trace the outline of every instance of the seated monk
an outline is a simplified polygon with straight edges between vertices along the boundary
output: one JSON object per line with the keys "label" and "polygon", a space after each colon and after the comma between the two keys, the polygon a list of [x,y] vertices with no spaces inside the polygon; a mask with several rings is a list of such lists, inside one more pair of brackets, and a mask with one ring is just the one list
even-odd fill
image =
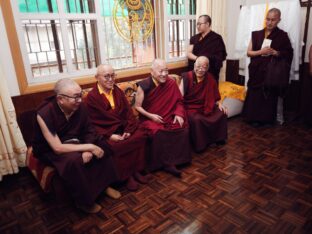
{"label": "seated monk", "polygon": [[176,165],[191,162],[191,158],[189,140],[188,129],[185,110],[183,106],[182,96],[175,81],[168,76],[168,69],[165,60],[157,59],[152,63],[151,72],[151,77],[139,82],[136,97],[135,107],[139,114],[142,127],[148,130],[149,135],[152,139],[151,148],[151,152],[147,160],[148,161],[147,166],[149,170],[154,170],[162,168],[175,176],[180,177],[182,173],[176,167]]}
{"label": "seated monk", "polygon": [[192,145],[195,151],[198,152],[203,151],[208,145],[213,143],[224,144],[227,137],[227,112],[225,107],[223,107],[220,101],[220,96],[217,83],[212,74],[208,73],[209,65],[209,61],[207,57],[201,56],[195,61],[194,71],[190,71],[182,74],[182,80],[180,84],[180,90],[184,96],[184,104],[186,109],[190,127],[190,133]]}
{"label": "seated monk", "polygon": [[86,103],[91,121],[94,125],[98,134],[99,134],[105,137],[113,150],[113,159],[115,163],[120,180],[127,180],[127,190],[134,191],[138,189],[138,185],[137,181],[141,183],[147,183],[147,178],[139,173],[145,168],[145,147],[147,136],[142,130],[138,129],[138,120],[136,119],[123,91],[116,86],[114,80],[116,75],[111,65],[99,65],[95,77],[97,82],[93,88],[88,94],[86,98]]}
{"label": "seated monk", "polygon": [[37,114],[34,129],[33,150],[36,157],[44,162],[54,166],[70,192],[74,200],[77,207],[88,213],[96,213],[101,210],[101,206],[95,203],[95,200],[102,191],[106,189],[107,194],[116,199],[120,197],[120,193],[107,186],[118,180],[111,157],[111,150],[108,144],[97,135],[94,128],[89,120],[85,106],[81,103],[82,99],[82,91],[79,85],[72,80],[68,79],[61,79],[56,84],[54,90],[57,95],[47,98],[37,110]]}

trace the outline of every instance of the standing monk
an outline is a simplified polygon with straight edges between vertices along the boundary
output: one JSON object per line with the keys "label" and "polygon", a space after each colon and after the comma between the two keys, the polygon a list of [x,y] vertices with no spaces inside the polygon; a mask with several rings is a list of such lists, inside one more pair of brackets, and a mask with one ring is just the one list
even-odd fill
{"label": "standing monk", "polygon": [[151,154],[148,159],[148,167],[150,170],[154,170],[162,168],[175,176],[180,177],[181,173],[176,167],[176,165],[190,162],[191,158],[189,142],[188,130],[185,111],[182,100],[183,98],[175,81],[168,76],[168,69],[164,60],[158,59],[153,61],[151,69],[151,77],[139,82],[138,87],[135,106],[140,115],[140,119],[142,127],[148,130],[152,139],[151,148]]}
{"label": "standing monk", "polygon": [[97,197],[104,189],[111,196],[115,198],[120,197],[120,192],[107,187],[112,183],[118,180],[111,157],[111,151],[109,145],[96,134],[94,128],[88,118],[86,109],[81,102],[82,98],[82,91],[79,85],[70,79],[61,79],[56,84],[54,90],[56,95],[49,98],[38,108],[34,132],[33,147],[34,155],[44,162],[51,164],[55,167],[58,173],[63,180],[70,191],[75,201],[77,207],[88,213],[96,213],[101,210],[101,206],[94,202]]}
{"label": "standing monk", "polygon": [[137,181],[141,183],[147,183],[147,179],[139,173],[144,169],[145,163],[145,147],[147,136],[144,132],[138,129],[138,123],[126,98],[124,92],[115,85],[115,79],[116,75],[111,65],[99,65],[95,77],[97,82],[86,98],[86,103],[91,121],[95,126],[97,133],[105,137],[112,148],[114,154],[113,157],[118,173],[120,180],[127,180],[127,187],[130,191],[134,191],[138,189],[138,185]]}
{"label": "standing monk", "polygon": [[249,79],[247,84],[248,88],[243,110],[243,116],[246,121],[256,126],[264,124],[271,124],[275,122],[277,113],[277,106],[279,91],[277,88],[267,88],[264,86],[264,82],[266,74],[267,65],[271,60],[273,56],[280,60],[285,59],[290,68],[293,56],[293,51],[290,40],[287,33],[277,27],[277,26],[281,19],[281,14],[280,10],[276,8],[273,8],[268,11],[266,18],[266,27],[262,30],[252,32],[252,37],[248,47],[247,56],[251,57],[251,61],[249,65]]}
{"label": "standing monk", "polygon": [[222,64],[225,59],[227,55],[225,45],[221,35],[218,34],[211,30],[211,17],[207,15],[201,15],[198,19],[197,24],[197,28],[199,33],[190,38],[190,44],[188,48],[188,70],[193,72],[194,67],[194,63],[198,56],[204,56],[208,58],[210,62],[209,71],[214,77],[218,83],[219,78],[219,74]]}
{"label": "standing monk", "polygon": [[180,84],[180,89],[184,97],[184,103],[187,113],[190,126],[190,132],[191,140],[194,150],[197,152],[203,151],[208,145],[214,143],[223,144],[227,138],[227,117],[226,108],[221,105],[220,96],[217,83],[211,74],[208,72],[209,68],[209,60],[203,56],[199,56],[195,62],[194,71],[190,71],[182,74],[182,80]]}

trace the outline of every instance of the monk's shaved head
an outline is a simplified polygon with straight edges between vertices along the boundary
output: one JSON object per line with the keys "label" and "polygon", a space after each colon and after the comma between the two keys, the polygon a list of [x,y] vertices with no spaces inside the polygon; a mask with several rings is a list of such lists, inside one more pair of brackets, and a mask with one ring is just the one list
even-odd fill
{"label": "monk's shaved head", "polygon": [[200,56],[196,59],[195,64],[196,65],[202,66],[204,65],[208,67],[209,65],[209,59],[207,57],[203,56]]}
{"label": "monk's shaved head", "polygon": [[167,65],[165,61],[166,60],[160,59],[155,59],[152,64],[151,69],[151,74],[154,80],[155,79],[158,83],[162,83],[166,82],[166,81],[168,74],[168,70]]}
{"label": "monk's shaved head", "polygon": [[267,14],[271,13],[275,13],[278,17],[280,20],[281,16],[281,11],[277,8],[271,8],[268,12]]}
{"label": "monk's shaved head", "polygon": [[162,66],[166,66],[166,62],[162,59],[155,59],[152,63],[152,67],[151,65],[152,70],[155,70],[157,67]]}
{"label": "monk's shaved head", "polygon": [[106,73],[110,73],[114,71],[113,67],[109,64],[102,64],[98,66],[96,71],[96,75],[94,76],[96,76]]}
{"label": "monk's shaved head", "polygon": [[79,87],[80,89],[80,86],[73,80],[68,78],[64,78],[57,81],[54,88],[54,92],[58,95],[58,94],[67,93],[68,90],[75,89]]}

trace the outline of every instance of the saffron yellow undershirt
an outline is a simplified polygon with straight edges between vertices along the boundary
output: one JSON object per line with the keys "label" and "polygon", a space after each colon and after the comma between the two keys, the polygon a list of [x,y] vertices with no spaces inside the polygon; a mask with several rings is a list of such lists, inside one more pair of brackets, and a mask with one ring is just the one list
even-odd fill
{"label": "saffron yellow undershirt", "polygon": [[159,83],[154,77],[152,77],[153,83],[154,83],[156,87],[160,84]]}
{"label": "saffron yellow undershirt", "polygon": [[114,99],[113,94],[113,88],[108,92],[110,93],[106,93],[98,83],[97,86],[97,87],[100,94],[104,94],[107,99],[108,100],[110,104],[112,109],[116,108],[115,107]]}

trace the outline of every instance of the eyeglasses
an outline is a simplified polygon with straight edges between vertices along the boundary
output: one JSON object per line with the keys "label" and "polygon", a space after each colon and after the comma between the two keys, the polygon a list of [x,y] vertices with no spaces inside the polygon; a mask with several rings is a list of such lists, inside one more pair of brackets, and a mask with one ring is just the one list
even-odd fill
{"label": "eyeglasses", "polygon": [[202,22],[197,22],[197,24],[195,25],[200,26],[203,24],[207,24],[207,22],[201,23]]}
{"label": "eyeglasses", "polygon": [[59,94],[57,95],[65,97],[71,99],[72,99],[76,102],[82,101],[81,100],[83,96],[83,91],[79,94],[74,96],[70,96],[65,94]]}
{"label": "eyeglasses", "polygon": [[105,80],[109,81],[111,78],[112,80],[116,78],[117,75],[114,73],[110,74],[101,75],[103,76]]}

